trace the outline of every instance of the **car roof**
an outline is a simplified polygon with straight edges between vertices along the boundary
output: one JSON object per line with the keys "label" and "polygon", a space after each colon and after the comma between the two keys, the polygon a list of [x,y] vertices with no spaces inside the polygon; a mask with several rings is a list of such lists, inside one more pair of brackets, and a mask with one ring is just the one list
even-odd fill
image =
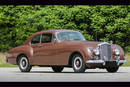
{"label": "car roof", "polygon": [[63,32],[77,32],[77,31],[66,29],[57,29],[55,30],[46,30],[34,33],[33,35],[34,35],[42,33],[50,33]]}
{"label": "car roof", "polygon": [[62,32],[69,31],[73,31],[75,30],[63,29],[58,29],[54,30],[45,30],[40,32]]}
{"label": "car roof", "polygon": [[39,34],[46,33],[50,33],[63,32],[79,32],[77,31],[66,29],[57,29],[55,30],[46,30],[38,32],[35,33],[30,36],[30,38],[28,38],[26,42],[25,43],[25,44],[28,43],[29,40],[33,37]]}

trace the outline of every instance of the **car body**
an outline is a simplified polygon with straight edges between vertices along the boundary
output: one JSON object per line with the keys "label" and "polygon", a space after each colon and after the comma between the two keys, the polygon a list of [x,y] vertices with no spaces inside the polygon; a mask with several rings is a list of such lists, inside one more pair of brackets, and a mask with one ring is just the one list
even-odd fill
{"label": "car body", "polygon": [[60,29],[56,30],[48,30],[34,33],[34,34],[29,37],[23,45],[13,48],[9,50],[6,56],[7,60],[8,63],[15,64],[19,65],[20,70],[23,72],[28,72],[32,69],[30,68],[35,65],[40,66],[45,66],[52,67],[52,69],[56,72],[60,72],[62,71],[64,67],[73,67],[74,71],[77,72],[84,72],[86,68],[87,69],[103,68],[107,69],[108,72],[116,72],[121,65],[126,62],[125,58],[124,57],[125,55],[123,49],[118,45],[106,42],[100,42],[90,41],[86,41],[80,32],[71,30]]}

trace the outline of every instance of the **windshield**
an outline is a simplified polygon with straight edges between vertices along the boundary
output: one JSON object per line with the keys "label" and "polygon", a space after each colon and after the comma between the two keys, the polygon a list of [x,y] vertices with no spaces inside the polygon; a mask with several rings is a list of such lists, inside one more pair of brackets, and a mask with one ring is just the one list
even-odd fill
{"label": "windshield", "polygon": [[60,32],[57,34],[58,40],[62,41],[67,40],[78,40],[85,41],[85,39],[81,33],[79,32]]}

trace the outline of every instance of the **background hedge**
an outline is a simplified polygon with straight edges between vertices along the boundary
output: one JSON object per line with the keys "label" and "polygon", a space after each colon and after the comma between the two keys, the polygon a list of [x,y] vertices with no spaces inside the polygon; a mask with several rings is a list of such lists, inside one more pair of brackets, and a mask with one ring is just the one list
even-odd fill
{"label": "background hedge", "polygon": [[[87,40],[94,41],[108,41],[113,40],[114,43],[119,45],[123,47],[126,51],[130,51],[130,5],[118,5],[114,6],[110,5],[109,6],[105,5],[97,5],[93,6],[85,5],[33,5],[27,5],[29,6],[23,5],[19,5],[17,6],[11,5],[7,6],[0,6],[0,51],[3,52],[8,50],[12,48],[23,44],[28,37],[32,34],[39,31],[51,29],[68,29],[77,30],[81,32],[85,37]],[[97,34],[97,39],[96,37]]]}

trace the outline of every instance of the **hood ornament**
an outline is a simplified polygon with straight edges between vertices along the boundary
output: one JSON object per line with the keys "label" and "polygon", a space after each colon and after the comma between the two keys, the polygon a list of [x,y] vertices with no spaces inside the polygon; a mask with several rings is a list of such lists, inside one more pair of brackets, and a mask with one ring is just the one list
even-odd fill
{"label": "hood ornament", "polygon": [[110,40],[110,44],[113,44],[113,42],[114,41]]}

